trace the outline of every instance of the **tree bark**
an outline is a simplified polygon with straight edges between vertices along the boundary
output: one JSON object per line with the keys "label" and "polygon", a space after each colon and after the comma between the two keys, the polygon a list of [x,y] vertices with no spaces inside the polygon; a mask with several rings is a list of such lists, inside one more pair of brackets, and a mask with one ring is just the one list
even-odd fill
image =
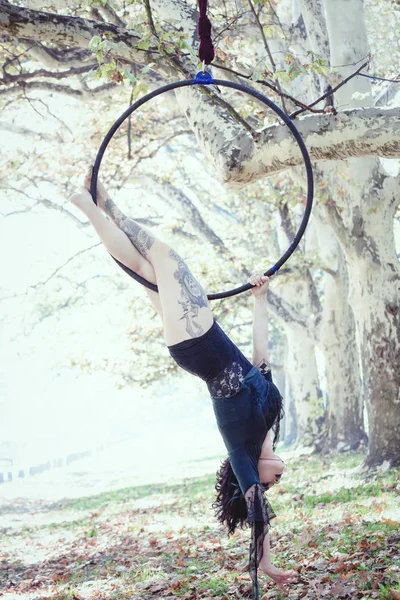
{"label": "tree bark", "polygon": [[[286,325],[285,330],[287,338],[288,352],[286,366],[286,376],[291,393],[295,409],[297,430],[296,446],[312,446],[319,449],[325,436],[324,421],[324,411],[322,403],[322,395],[319,382],[319,378],[315,354],[315,343],[307,337],[307,332],[302,329]],[[294,420],[292,410],[292,422]]]}
{"label": "tree bark", "polygon": [[318,332],[319,345],[324,355],[327,390],[327,433],[323,451],[333,450],[340,451],[352,450],[367,442],[363,421],[363,399],[361,389],[361,368],[359,362],[359,350],[357,346],[355,318],[348,302],[349,290],[349,278],[344,256],[331,229],[318,217],[322,211],[318,206],[314,212],[322,261],[335,271],[335,275],[329,274],[324,275],[324,298],[323,311]]}
{"label": "tree bark", "polygon": [[[380,464],[387,459],[392,465],[400,465],[400,274],[399,261],[396,254],[393,227],[394,214],[400,200],[400,177],[390,177],[383,174],[378,160],[370,159],[366,165],[366,158],[363,162],[364,181],[360,181],[360,164],[350,164],[344,174],[342,169],[338,172],[339,177],[353,178],[352,194],[348,199],[349,211],[347,229],[335,206],[330,207],[330,213],[344,251],[349,269],[351,283],[350,300],[356,318],[361,345],[364,387],[369,423],[369,447],[366,462],[369,466]],[[359,204],[354,206],[353,197],[358,197]]]}
{"label": "tree bark", "polygon": [[[368,414],[369,430],[369,445],[366,465],[375,466],[387,461],[392,465],[400,465],[400,269],[395,247],[393,228],[394,215],[400,200],[400,177],[390,177],[383,170],[377,158],[364,158],[361,160],[349,160],[338,165],[322,165],[327,189],[332,190],[330,200],[326,205],[330,222],[344,251],[349,271],[350,285],[350,302],[357,323],[362,359],[364,391]],[[369,52],[364,20],[364,8],[362,0],[340,1],[334,3],[325,2],[331,52],[331,65],[349,65],[341,68],[343,76],[351,63],[363,59]],[[341,103],[355,106],[359,101],[353,98],[353,91],[368,92],[370,88],[368,79],[363,81],[353,80],[353,86],[343,86],[338,97]],[[370,97],[363,100],[364,105],[372,102]]]}

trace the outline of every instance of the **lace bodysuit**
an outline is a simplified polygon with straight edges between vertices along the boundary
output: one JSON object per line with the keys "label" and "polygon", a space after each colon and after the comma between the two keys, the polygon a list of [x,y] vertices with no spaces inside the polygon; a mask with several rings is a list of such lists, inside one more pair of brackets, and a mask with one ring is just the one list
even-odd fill
{"label": "lace bodysuit", "polygon": [[[235,395],[239,392],[242,382],[246,374],[242,365],[238,362],[234,361],[226,367],[223,370],[220,375],[207,383],[211,395],[217,397],[224,397],[224,398]],[[272,380],[271,375],[271,369],[270,365],[267,361],[263,360],[257,367],[265,378],[270,381]]]}

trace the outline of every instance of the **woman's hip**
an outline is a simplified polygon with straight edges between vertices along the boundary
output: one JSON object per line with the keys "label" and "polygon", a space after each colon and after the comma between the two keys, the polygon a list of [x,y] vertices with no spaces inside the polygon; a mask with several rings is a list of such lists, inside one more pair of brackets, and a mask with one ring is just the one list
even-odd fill
{"label": "woman's hip", "polygon": [[215,320],[211,327],[206,333],[199,337],[190,339],[168,347],[170,354],[177,364],[185,370],[199,377],[207,383],[219,377],[230,364],[236,363],[240,366],[241,372],[245,375],[252,367],[251,363],[247,360],[237,347],[223,331]]}

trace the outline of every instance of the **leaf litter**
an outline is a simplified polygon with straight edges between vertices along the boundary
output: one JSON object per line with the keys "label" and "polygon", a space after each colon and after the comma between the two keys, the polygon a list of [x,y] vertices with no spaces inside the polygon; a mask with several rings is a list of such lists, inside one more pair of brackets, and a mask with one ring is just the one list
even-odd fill
{"label": "leaf litter", "polygon": [[[164,486],[164,491],[156,486],[127,488],[116,494],[105,493],[92,498],[62,501],[56,504],[19,500],[14,506],[18,511],[19,526],[11,505],[0,506],[2,517],[0,561],[0,600],[115,600],[136,599],[237,600],[251,597],[250,579],[247,572],[248,532],[239,530],[229,540],[215,520],[212,509],[214,478],[210,476]],[[346,457],[292,456],[290,462],[290,473],[268,496],[278,516],[271,529],[271,550],[274,563],[280,568],[297,570],[299,582],[289,588],[288,599],[363,599],[400,600],[399,469],[373,475],[362,473],[356,468],[363,460],[362,454],[352,453]],[[259,574],[265,600],[285,598],[269,578]],[[7,511],[13,515],[12,526],[6,526]],[[47,514],[41,522],[40,513]]]}

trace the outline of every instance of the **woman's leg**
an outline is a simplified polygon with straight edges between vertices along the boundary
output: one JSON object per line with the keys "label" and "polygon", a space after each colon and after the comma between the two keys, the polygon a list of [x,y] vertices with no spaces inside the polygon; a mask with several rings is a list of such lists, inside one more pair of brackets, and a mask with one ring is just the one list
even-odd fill
{"label": "woman's leg", "polygon": [[[124,231],[119,228],[117,224],[106,218],[92,200],[85,200],[80,194],[76,194],[70,199],[74,204],[81,209],[90,221],[106,248],[112,256],[129,268],[152,283],[156,284],[156,278],[154,270],[150,262],[143,257],[133,245]],[[146,288],[146,292],[154,307],[162,319],[162,309],[160,299],[158,294],[150,289]]]}
{"label": "woman's leg", "polygon": [[203,289],[193,276],[182,258],[168,245],[161,241],[149,230],[132,219],[125,216],[111,200],[107,199],[103,204],[102,208],[128,237],[142,257],[152,265],[159,290],[159,297],[162,308],[165,338],[167,345],[172,345],[187,339],[198,337],[207,331],[213,323],[213,315],[208,303],[207,297]]}

